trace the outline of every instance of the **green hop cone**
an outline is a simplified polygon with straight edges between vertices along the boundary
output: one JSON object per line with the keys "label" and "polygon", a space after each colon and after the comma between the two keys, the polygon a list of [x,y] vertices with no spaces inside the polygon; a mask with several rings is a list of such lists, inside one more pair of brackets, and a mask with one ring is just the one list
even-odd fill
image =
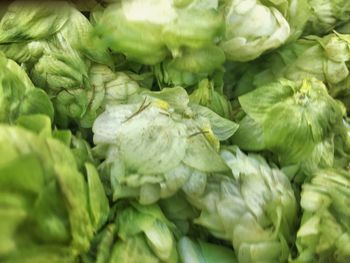
{"label": "green hop cone", "polygon": [[47,262],[48,257],[53,262],[75,262],[79,254],[89,249],[92,236],[105,222],[109,207],[103,188],[96,170],[92,164],[86,163],[84,167],[85,178],[79,171],[74,157],[69,148],[59,141],[50,136],[50,121],[43,115],[22,117],[19,123],[30,130],[45,131],[37,134],[19,127],[12,127],[5,125],[0,125],[0,152],[3,157],[0,163],[0,187],[1,191],[0,212],[0,228],[2,234],[0,238],[0,258],[2,262],[10,263],[15,262]]}
{"label": "green hop cone", "polygon": [[96,119],[93,126],[94,142],[97,146],[95,150],[100,155],[103,162],[100,167],[100,171],[109,179],[113,194],[114,200],[128,197],[139,198],[139,202],[143,204],[155,203],[158,199],[168,197],[174,194],[186,184],[190,188],[201,188],[209,173],[216,171],[227,171],[228,168],[219,155],[220,142],[229,139],[237,128],[237,124],[221,117],[207,108],[197,105],[189,105],[189,97],[184,89],[177,87],[156,92],[146,91],[140,94],[127,104],[111,106]]}
{"label": "green hop cone", "polygon": [[14,3],[10,4],[0,22],[0,43],[5,44],[44,39],[58,32],[65,25],[69,18],[70,10],[69,4],[65,2],[53,1],[42,1],[38,2],[30,1],[15,1]]}
{"label": "green hop cone", "polygon": [[53,106],[47,94],[42,90],[35,87],[23,69],[12,60],[8,59],[0,52],[0,122],[10,123],[14,123],[19,116],[31,114],[44,114],[52,119],[54,114]]}
{"label": "green hop cone", "polygon": [[260,155],[245,155],[237,148],[230,148],[220,153],[232,171],[232,175],[215,174],[208,177],[205,188],[200,192],[194,194],[184,190],[190,203],[202,212],[194,222],[206,228],[215,237],[232,242],[233,247],[239,263],[269,262],[287,262],[290,252],[289,246],[293,241],[293,231],[295,227],[297,211],[297,205],[292,188],[287,178],[280,170],[269,167],[267,163]]}
{"label": "green hop cone", "polygon": [[310,34],[323,35],[330,32],[337,26],[339,26],[349,21],[350,21],[350,3],[345,0],[329,0],[331,1],[323,0],[309,0],[310,10],[310,16],[307,24],[305,30],[305,34]]}
{"label": "green hop cone", "polygon": [[[35,85],[45,90],[53,100],[56,111],[55,122],[62,127],[66,127],[72,121],[83,127],[90,127],[103,100],[103,87],[96,91],[89,78],[93,66],[102,64],[113,68],[112,60],[103,43],[93,35],[93,28],[88,19],[71,5],[64,2],[57,2],[53,3],[45,2],[37,6],[33,4],[24,5],[22,10],[17,7],[20,3],[16,2],[9,6],[1,22],[5,25],[12,25],[14,20],[21,20],[21,17],[26,17],[27,22],[14,27],[0,27],[0,34],[11,35],[11,41],[1,42],[0,49],[9,57],[24,65]],[[37,29],[32,36],[24,39],[21,32],[27,30],[28,25],[34,25]],[[68,108],[60,103],[62,101],[69,102]],[[57,12],[62,12],[66,15],[57,17]]]}
{"label": "green hop cone", "polygon": [[301,225],[297,233],[297,238],[296,245],[300,254],[294,262],[298,263],[325,262],[344,263],[349,261],[350,257],[350,236],[349,229],[350,215],[346,205],[349,201],[349,194],[350,176],[348,171],[337,169],[327,169],[316,172],[310,182],[304,184],[302,188],[301,199],[301,206],[303,210]]}
{"label": "green hop cone", "polygon": [[294,0],[271,1],[249,0],[224,0],[222,4],[222,8],[226,24],[225,38],[220,45],[225,52],[227,59],[235,61],[249,61],[255,59],[265,52],[275,49],[279,47],[290,39],[295,39],[300,35],[308,17],[307,6],[307,1],[303,0]]}
{"label": "green hop cone", "polygon": [[333,97],[340,97],[349,93],[349,74],[348,63],[350,58],[349,53],[349,47],[350,39],[349,35],[344,35],[338,34],[330,34],[323,37],[310,36],[304,39],[300,39],[283,47],[277,52],[268,55],[253,65],[248,66],[246,72],[234,88],[241,91],[251,89],[253,83],[253,87],[258,87],[277,80],[282,77],[290,80],[297,81],[303,78],[307,78],[314,77],[325,83],[330,93]]}
{"label": "green hop cone", "polygon": [[[206,2],[196,1],[187,1],[181,4],[168,0],[163,1],[147,0],[133,0],[131,1],[123,1],[107,7],[96,28],[96,34],[101,36],[103,42],[114,51],[124,54],[128,59],[148,65],[154,65],[162,62],[165,58],[171,54],[176,58],[182,52],[184,48],[195,49],[200,49],[214,44],[221,35],[223,31],[223,22],[222,18],[217,10],[218,5],[210,1]],[[197,53],[192,56],[198,56]]]}
{"label": "green hop cone", "polygon": [[[344,110],[339,102],[330,97],[324,84],[316,79],[307,79],[301,82],[294,82],[281,79],[281,80],[268,84],[239,97],[239,101],[243,110],[246,114],[240,122],[240,126],[237,132],[233,137],[233,142],[243,149],[257,151],[268,150],[276,154],[281,165],[287,165],[296,164],[313,160],[315,165],[319,163],[322,156],[316,150],[328,143],[332,143],[331,138],[337,132],[337,128],[342,122]],[[309,157],[314,153],[318,158],[313,159]]]}

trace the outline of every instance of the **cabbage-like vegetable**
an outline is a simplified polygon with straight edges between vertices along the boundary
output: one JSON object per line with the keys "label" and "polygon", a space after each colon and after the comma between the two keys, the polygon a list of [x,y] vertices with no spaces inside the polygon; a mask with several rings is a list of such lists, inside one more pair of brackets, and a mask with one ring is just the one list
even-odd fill
{"label": "cabbage-like vegetable", "polygon": [[31,114],[45,114],[52,119],[53,119],[54,112],[53,107],[48,95],[42,90],[35,87],[23,69],[11,59],[7,59],[0,51],[0,122],[10,123],[14,123],[19,116]]}
{"label": "cabbage-like vegetable", "polygon": [[[307,161],[313,161],[315,165],[319,164],[322,157],[320,147],[326,146],[328,142],[332,145],[332,137],[336,132],[336,128],[342,124],[342,119],[344,111],[340,103],[328,95],[325,85],[321,82],[315,79],[306,79],[301,82],[294,82],[282,79],[278,81],[268,84],[239,97],[239,101],[242,108],[246,114],[240,122],[240,126],[237,132],[233,137],[233,142],[243,149],[255,151],[268,150],[277,155],[280,164],[285,165],[295,164]],[[314,154],[315,160],[309,157]]]}
{"label": "cabbage-like vegetable", "polygon": [[[134,203],[133,207],[129,207],[119,212],[116,220],[118,227],[118,235],[122,241],[114,245],[111,257],[112,262],[162,262],[173,263],[177,262],[177,257],[176,244],[171,229],[174,226],[164,216],[158,206],[142,206]],[[136,250],[142,253],[130,253]]]}
{"label": "cabbage-like vegetable", "polygon": [[319,262],[327,262],[344,263],[349,261],[350,257],[350,234],[349,230],[350,216],[347,204],[350,200],[349,194],[350,180],[350,175],[348,171],[342,170],[329,170],[321,170],[315,173],[311,181],[303,185],[301,196],[301,206],[303,210],[301,225],[297,233],[297,247],[299,252],[299,256],[294,262],[298,263]]}
{"label": "cabbage-like vegetable", "polygon": [[127,104],[107,107],[106,111],[97,118],[93,126],[94,138],[94,143],[98,146],[96,150],[101,156],[105,160],[101,166],[101,171],[109,178],[113,191],[114,200],[127,197],[139,198],[139,202],[146,204],[155,202],[160,198],[168,197],[175,193],[186,184],[190,188],[195,190],[205,183],[207,173],[228,171],[228,167],[219,155],[220,140],[226,140],[237,130],[237,124],[221,117],[208,109],[198,105],[188,105],[189,97],[184,89],[178,87],[170,89],[164,89],[160,92],[152,92],[146,91],[133,101]]}
{"label": "cabbage-like vegetable", "polygon": [[266,161],[259,155],[245,155],[237,148],[224,149],[221,154],[232,171],[232,175],[224,175],[216,174],[208,177],[205,188],[200,192],[192,193],[184,190],[190,203],[201,211],[200,216],[194,221],[208,229],[211,234],[218,238],[232,242],[239,263],[270,262],[287,262],[290,251],[288,246],[293,240],[293,231],[296,221],[297,205],[293,191],[287,177],[278,169],[270,168]]}
{"label": "cabbage-like vegetable", "polygon": [[45,262],[49,259],[53,262],[75,262],[79,254],[88,250],[94,233],[104,224],[107,218],[109,209],[104,190],[95,167],[91,163],[86,163],[84,169],[86,180],[83,174],[79,172],[74,156],[68,147],[50,136],[50,121],[45,116],[34,116],[22,117],[20,122],[25,126],[30,126],[32,130],[41,130],[39,135],[19,127],[12,127],[5,125],[0,125],[0,152],[2,157],[0,163],[0,187],[1,191],[0,212],[0,257],[1,261],[6,263],[15,262]]}
{"label": "cabbage-like vegetable", "polygon": [[279,1],[243,0],[224,0],[222,8],[224,13],[226,25],[225,37],[220,45],[225,52],[227,59],[235,61],[249,61],[255,59],[265,52],[279,47],[289,39],[295,39],[300,35],[305,24],[308,18],[308,5],[306,0],[285,0]]}

